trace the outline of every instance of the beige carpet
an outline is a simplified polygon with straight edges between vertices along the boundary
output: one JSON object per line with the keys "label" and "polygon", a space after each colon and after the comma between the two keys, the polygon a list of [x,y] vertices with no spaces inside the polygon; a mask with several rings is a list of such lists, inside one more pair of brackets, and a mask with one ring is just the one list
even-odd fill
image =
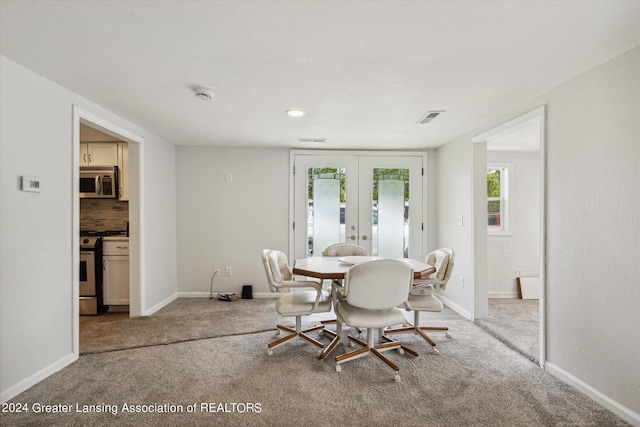
{"label": "beige carpet", "polygon": [[[391,424],[397,426],[604,426],[628,425],[620,419],[585,396],[550,376],[538,367],[473,324],[448,311],[442,314],[442,322],[435,316],[428,322],[445,324],[451,328],[452,339],[444,338],[443,334],[432,334],[440,349],[440,355],[426,355],[427,346],[414,335],[397,335],[421,352],[419,357],[387,353],[401,368],[402,382],[394,383],[391,369],[374,358],[365,358],[346,363],[338,374],[331,360],[319,361],[315,356],[317,350],[299,339],[276,349],[271,357],[266,354],[266,346],[273,338],[273,332],[254,332],[259,329],[272,327],[273,314],[256,315],[274,302],[257,300],[224,303],[201,300],[178,300],[156,316],[175,326],[157,324],[162,333],[145,330],[162,341],[171,341],[177,319],[168,312],[174,311],[189,314],[195,329],[207,331],[201,320],[208,317],[210,332],[219,337],[83,355],[78,361],[34,386],[11,401],[30,405],[50,405],[54,408],[71,407],[72,413],[0,413],[0,425],[7,426],[284,426],[381,426]],[[239,335],[229,324],[245,329],[247,322],[256,326],[253,332]],[[228,322],[232,315],[228,310],[240,312],[236,323]],[[90,413],[75,412],[80,408],[94,408]],[[340,344],[335,355],[349,349]],[[176,409],[176,413],[159,413],[164,410]],[[126,407],[140,412],[122,412]],[[230,335],[221,336],[223,329]]]}
{"label": "beige carpet", "polygon": [[223,302],[206,298],[185,298],[175,300],[152,316],[134,318],[108,323],[95,323],[80,330],[80,354],[99,353],[109,351],[188,341],[199,339],[272,330],[280,318],[274,309],[275,300],[269,299],[242,300]]}
{"label": "beige carpet", "polygon": [[536,364],[539,364],[539,305],[538,300],[506,299],[489,299],[489,314],[488,318],[475,321],[481,328],[524,356]]}

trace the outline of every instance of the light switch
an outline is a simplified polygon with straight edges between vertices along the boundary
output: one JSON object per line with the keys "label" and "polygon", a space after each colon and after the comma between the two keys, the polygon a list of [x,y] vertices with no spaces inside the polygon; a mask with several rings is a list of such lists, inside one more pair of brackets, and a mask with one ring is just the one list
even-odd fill
{"label": "light switch", "polygon": [[226,176],[226,182],[228,183],[232,182],[233,177],[232,174],[233,173],[227,173]]}
{"label": "light switch", "polygon": [[458,226],[463,226],[463,217],[462,215],[458,215],[456,218],[456,222]]}

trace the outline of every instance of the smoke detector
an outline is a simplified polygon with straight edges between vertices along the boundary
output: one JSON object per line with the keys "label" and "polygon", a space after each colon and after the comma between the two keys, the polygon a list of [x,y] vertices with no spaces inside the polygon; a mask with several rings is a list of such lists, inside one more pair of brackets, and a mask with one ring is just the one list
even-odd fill
{"label": "smoke detector", "polygon": [[211,89],[204,87],[197,87],[194,91],[197,98],[204,101],[210,101],[213,99],[214,95],[214,91]]}

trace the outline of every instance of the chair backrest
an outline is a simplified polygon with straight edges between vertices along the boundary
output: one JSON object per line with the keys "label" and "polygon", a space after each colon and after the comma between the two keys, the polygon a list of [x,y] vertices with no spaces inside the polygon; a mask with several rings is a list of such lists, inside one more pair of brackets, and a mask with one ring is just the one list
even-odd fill
{"label": "chair backrest", "polygon": [[288,281],[292,280],[293,276],[288,264],[288,260],[286,255],[284,252],[276,250],[264,249],[261,254],[265,271],[270,289],[273,292],[277,292],[284,288],[283,281]]}
{"label": "chair backrest", "polygon": [[406,301],[412,285],[413,269],[406,263],[400,260],[388,259],[378,259],[357,264],[350,268],[345,275],[344,287],[347,301],[350,305],[371,310],[389,309],[402,304]]}
{"label": "chair backrest", "polygon": [[329,246],[323,250],[322,255],[327,257],[346,256],[366,256],[367,252],[365,248],[361,246],[356,244],[346,243],[338,243]]}
{"label": "chair backrest", "polygon": [[425,263],[432,265],[436,268],[436,272],[431,275],[438,280],[440,289],[444,290],[451,276],[455,260],[455,253],[452,249],[446,248],[440,248],[428,254],[426,258]]}

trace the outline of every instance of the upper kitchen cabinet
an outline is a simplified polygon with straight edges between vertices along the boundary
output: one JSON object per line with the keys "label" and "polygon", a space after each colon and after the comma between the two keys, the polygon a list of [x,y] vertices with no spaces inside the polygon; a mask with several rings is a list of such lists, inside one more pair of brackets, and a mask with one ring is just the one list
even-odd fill
{"label": "upper kitchen cabinet", "polygon": [[118,144],[112,143],[80,143],[80,166],[113,166],[118,165]]}
{"label": "upper kitchen cabinet", "polygon": [[117,145],[117,154],[118,160],[117,164],[119,169],[119,195],[120,195],[119,199],[128,201],[129,199],[128,187],[129,181],[129,164],[128,143],[124,142],[118,142]]}

